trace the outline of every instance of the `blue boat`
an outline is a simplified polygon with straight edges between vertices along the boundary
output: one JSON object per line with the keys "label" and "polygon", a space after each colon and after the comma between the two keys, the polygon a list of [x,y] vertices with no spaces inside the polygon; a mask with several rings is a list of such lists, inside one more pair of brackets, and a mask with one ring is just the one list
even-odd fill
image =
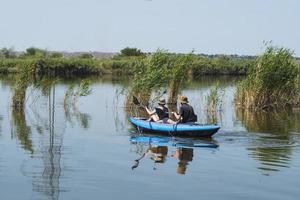
{"label": "blue boat", "polygon": [[141,132],[148,132],[160,134],[168,136],[178,136],[199,137],[210,137],[214,135],[220,128],[218,125],[204,125],[196,123],[186,123],[172,124],[168,124],[164,123],[147,121],[147,120],[134,117],[130,117],[130,122]]}

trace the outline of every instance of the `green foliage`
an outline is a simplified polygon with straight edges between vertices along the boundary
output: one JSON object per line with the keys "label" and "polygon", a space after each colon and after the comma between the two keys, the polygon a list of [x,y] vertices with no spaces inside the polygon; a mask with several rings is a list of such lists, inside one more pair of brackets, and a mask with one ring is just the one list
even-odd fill
{"label": "green foliage", "polygon": [[123,49],[119,52],[121,52],[121,56],[143,56],[144,54],[141,50],[136,48],[131,48],[127,47]]}
{"label": "green foliage", "polygon": [[12,48],[3,48],[1,49],[0,50],[0,59],[3,58],[7,58],[5,59],[11,58],[15,58],[16,56],[16,54]]}
{"label": "green foliage", "polygon": [[192,65],[193,75],[195,77],[203,75],[215,75],[219,74],[224,75],[246,75],[247,73],[251,68],[254,64],[255,60],[254,59],[240,58],[234,58],[226,56],[221,56],[213,58],[211,58],[200,56],[195,57]]}
{"label": "green foliage", "polygon": [[163,51],[159,50],[155,53],[155,54],[151,56],[141,60],[138,60],[135,65],[133,75],[134,73],[133,90],[135,92],[146,91],[150,91],[154,89],[157,89],[167,84],[169,77],[169,70],[171,67],[171,57],[167,55],[167,53]]}
{"label": "green foliage", "polygon": [[[4,73],[17,72],[21,68],[23,64],[27,65],[28,62],[31,63],[34,61],[36,63],[41,60],[43,60],[43,68],[51,70],[53,74],[70,74],[79,75],[81,71],[85,74],[100,74],[107,73],[128,74],[132,74],[139,71],[134,68],[136,63],[142,61],[143,59],[147,60],[147,57],[122,57],[111,59],[93,59],[71,58],[65,58],[58,54],[54,53],[45,58],[27,57],[21,56],[21,58],[7,59],[0,59],[0,73]],[[193,56],[193,60],[188,66],[189,70],[191,70],[193,76],[198,77],[204,75],[216,75],[220,74],[241,75],[245,75],[249,69],[253,66],[254,61],[250,60],[231,59],[228,63],[224,63],[220,65],[222,62],[217,63],[216,59],[211,59],[197,56]],[[177,55],[168,55],[171,57]]]}
{"label": "green foliage", "polygon": [[134,74],[134,79],[132,89],[132,93],[143,94],[151,94],[152,91],[156,91],[163,87],[169,87],[169,102],[176,102],[178,93],[181,85],[187,80],[188,72],[190,66],[192,62],[193,58],[192,54],[184,55],[170,55],[165,51],[159,50],[154,54],[144,59],[138,61],[135,66],[133,74]]}
{"label": "green foliage", "polygon": [[28,58],[4,59],[0,59],[0,73],[20,73],[25,66],[31,65],[33,69],[33,74],[35,73],[39,75],[46,75],[67,77],[72,76],[79,76],[95,74],[96,75],[115,73],[120,74],[132,74],[135,61],[140,58],[125,58],[121,60],[107,59],[93,59],[71,58]]}
{"label": "green foliage", "polygon": [[221,108],[222,104],[222,98],[224,95],[224,89],[219,87],[219,83],[215,84],[210,90],[210,93],[207,99],[207,108],[210,110],[216,111]]}
{"label": "green foliage", "polygon": [[33,47],[29,47],[31,48],[27,48],[25,54],[25,58],[26,56],[31,57],[37,57],[41,58],[46,57],[47,51],[45,50]]}
{"label": "green foliage", "polygon": [[92,89],[90,87],[90,81],[86,80],[82,80],[84,81],[81,81],[77,92],[76,91],[76,96],[87,96],[91,94],[92,93]]}
{"label": "green foliage", "polygon": [[207,98],[207,103],[206,110],[208,118],[208,123],[217,123],[217,114],[219,110],[220,112],[223,103],[223,99],[222,101],[225,92],[223,88],[220,88],[218,81],[210,90],[210,92]]}
{"label": "green foliage", "polygon": [[49,57],[50,58],[62,58],[63,56],[63,54],[58,52],[54,52],[50,54]]}
{"label": "green foliage", "polygon": [[[59,52],[50,53],[45,50],[32,47],[26,49],[26,52],[17,57],[13,50],[4,48],[0,52],[0,73],[20,72],[23,64],[27,66],[27,63],[34,63],[38,73],[50,75],[68,76],[72,75],[102,74],[106,73],[127,74],[133,74],[139,71],[134,68],[135,64],[143,65],[142,62],[147,63],[150,59],[146,57],[154,57],[152,56],[147,56],[138,49],[128,47],[122,50],[122,53],[110,59],[99,59],[93,58],[91,54],[82,54],[81,56],[74,58],[66,58]],[[244,59],[226,56],[216,56],[210,57],[208,56],[190,55],[192,58],[192,62],[186,65],[191,75],[195,77],[208,74],[222,74],[241,75],[245,75],[252,65],[254,61],[246,58]],[[165,52],[170,60],[179,56],[183,59],[184,55],[178,55]],[[153,61],[153,65],[155,65],[154,60]]]}
{"label": "green foliage", "polygon": [[92,59],[93,57],[93,55],[89,53],[84,53],[79,56],[78,57],[78,58],[87,59]]}
{"label": "green foliage", "polygon": [[299,75],[299,70],[295,64],[293,56],[293,52],[288,49],[269,46],[266,50],[264,54],[258,57],[256,61],[256,65],[249,73],[245,81],[244,81],[239,85],[237,95],[237,101],[241,106],[249,108],[258,109],[263,109],[273,107],[283,107],[295,104],[295,98],[297,94],[297,87],[296,82]]}

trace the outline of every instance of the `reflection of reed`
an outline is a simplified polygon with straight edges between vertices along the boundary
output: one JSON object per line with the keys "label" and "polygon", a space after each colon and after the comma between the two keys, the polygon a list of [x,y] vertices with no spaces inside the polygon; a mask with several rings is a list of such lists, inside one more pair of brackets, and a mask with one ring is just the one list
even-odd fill
{"label": "reflection of reed", "polygon": [[89,127],[89,123],[91,119],[90,115],[81,112],[77,109],[76,105],[71,103],[66,103],[68,104],[64,104],[64,110],[65,118],[69,123],[73,124],[73,121],[74,119],[78,121],[81,127],[84,127],[82,128],[87,129]]}
{"label": "reflection of reed", "polygon": [[[1,127],[1,123],[3,119],[2,115],[0,115],[0,137],[2,132]],[[2,163],[2,159],[0,156],[0,171],[1,173]]]}
{"label": "reflection of reed", "polygon": [[258,169],[262,170],[264,174],[268,175],[268,172],[275,171],[280,171],[281,168],[285,168],[289,167],[290,163],[291,155],[290,157],[291,152],[289,148],[285,147],[273,147],[275,148],[269,147],[258,147],[256,148],[249,148],[247,149],[251,152],[250,155],[261,163],[261,166],[258,167]]}
{"label": "reflection of reed", "polygon": [[[273,112],[252,112],[248,110],[238,109],[236,111],[237,118],[239,119],[249,132],[256,132],[259,137],[251,142],[254,147],[248,148],[252,157],[260,162],[261,166],[257,167],[261,170],[267,174],[271,171],[278,171],[283,168],[289,167],[292,151],[292,145],[294,142],[290,135],[290,131],[298,129],[298,121],[296,116],[288,112],[277,113]],[[267,134],[258,134],[262,132]]]}
{"label": "reflection of reed", "polygon": [[1,136],[2,129],[1,125],[3,118],[2,114],[1,116],[0,114],[0,134]]}
{"label": "reflection of reed", "polygon": [[34,186],[33,190],[42,193],[49,199],[55,200],[59,199],[59,194],[61,190],[59,183],[61,174],[61,170],[60,161],[62,152],[63,134],[58,134],[55,130],[55,85],[52,90],[52,97],[50,92],[49,99],[49,108],[48,106],[49,112],[49,122],[48,126],[49,134],[49,139],[43,138],[41,146],[41,151],[44,165],[44,169],[42,173],[41,177],[36,176],[33,185]]}
{"label": "reflection of reed", "polygon": [[20,109],[14,106],[12,108],[12,122],[11,131],[12,137],[16,136],[20,142],[22,147],[26,150],[30,151],[32,153],[34,152],[32,142],[30,137],[31,133],[31,129],[27,124],[26,120],[25,113],[24,109]]}

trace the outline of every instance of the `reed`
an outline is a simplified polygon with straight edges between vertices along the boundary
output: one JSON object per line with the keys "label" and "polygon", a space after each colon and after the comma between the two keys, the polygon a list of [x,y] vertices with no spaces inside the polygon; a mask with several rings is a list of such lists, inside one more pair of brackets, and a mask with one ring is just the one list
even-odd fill
{"label": "reed", "polygon": [[[157,92],[162,89],[168,88],[169,92],[169,103],[176,103],[178,94],[183,83],[187,80],[189,68],[192,62],[193,58],[191,54],[185,55],[170,55],[167,51],[159,50],[154,54],[144,59],[138,61],[135,65],[134,76],[132,88],[132,92],[141,96],[147,96],[153,92]],[[149,95],[148,98],[149,101]]]}
{"label": "reed", "polygon": [[276,109],[296,105],[298,100],[299,90],[297,90],[297,82],[299,75],[299,70],[294,61],[293,52],[288,49],[270,46],[269,45],[263,55],[259,56],[256,61],[256,65],[251,69],[246,79],[239,84],[236,95],[236,102],[238,106],[250,109],[258,110],[267,109]]}
{"label": "reed", "polygon": [[[136,60],[144,60],[145,62],[154,56],[150,54],[142,56],[117,56],[112,58],[108,58],[76,57],[69,58],[63,57],[58,53],[54,53],[47,56],[26,56],[3,58],[5,57],[0,57],[0,74],[15,73],[19,73],[23,65],[30,63],[34,65],[38,65],[37,72],[41,74],[50,74],[53,76],[59,76],[64,77],[69,76],[95,75],[110,74],[122,74],[131,75],[135,73],[134,67]],[[204,75],[245,75],[253,65],[254,59],[242,58],[234,58],[226,56],[222,56],[211,58],[197,55],[193,55],[191,61],[188,66],[190,73],[193,77],[198,77]],[[170,58],[183,57],[189,55],[179,54],[172,54],[165,52],[166,55]]]}
{"label": "reed", "polygon": [[217,116],[219,111],[220,113],[223,103],[224,89],[220,87],[218,82],[212,87],[211,88],[209,94],[207,97],[206,109],[207,119],[208,117],[207,123],[217,123]]}

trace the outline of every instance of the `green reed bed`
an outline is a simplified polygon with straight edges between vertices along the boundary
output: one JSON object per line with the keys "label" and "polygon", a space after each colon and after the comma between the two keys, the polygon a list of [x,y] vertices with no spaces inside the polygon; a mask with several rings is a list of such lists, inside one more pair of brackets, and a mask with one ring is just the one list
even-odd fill
{"label": "green reed bed", "polygon": [[219,56],[215,58],[210,58],[206,57],[196,56],[193,61],[192,68],[193,76],[195,77],[203,75],[246,75],[249,70],[253,66],[255,59],[245,58],[234,58],[227,56]]}
{"label": "green reed bed", "polygon": [[134,76],[132,88],[132,92],[141,96],[146,96],[150,99],[151,92],[159,92],[161,89],[169,91],[169,103],[176,103],[178,97],[179,91],[182,85],[188,78],[188,72],[191,65],[193,59],[192,54],[180,55],[171,55],[164,51],[158,50],[156,53],[143,59],[138,62],[136,62],[135,67],[133,72]]}
{"label": "green reed bed", "polygon": [[71,76],[73,75],[78,76],[82,75],[103,74],[115,73],[120,74],[128,74],[132,73],[132,67],[135,59],[123,59],[119,60],[115,59],[104,59],[82,58],[28,58],[24,59],[18,58],[13,59],[0,59],[0,73],[20,73],[24,67],[30,65],[34,73],[41,75],[48,74],[46,75],[61,76]]}
{"label": "green reed bed", "polygon": [[[49,56],[47,57],[29,57],[5,58],[0,58],[0,73],[18,73],[23,66],[30,64],[35,68],[37,73],[65,76],[76,75],[74,76],[93,74],[107,74],[111,73],[132,75],[135,71],[134,64],[142,60],[146,61],[151,56],[150,54],[146,56],[116,56],[113,58],[99,59],[101,58],[79,57],[74,57],[70,58]],[[187,67],[191,76],[198,77],[204,75],[245,75],[254,63],[254,59],[240,58],[234,58],[227,56],[220,56],[213,58],[195,55],[192,55],[192,61]],[[184,55],[168,54],[166,55],[170,57],[178,56],[182,56]]]}
{"label": "green reed bed", "polygon": [[299,65],[297,65],[293,57],[293,52],[288,49],[270,46],[266,49],[265,53],[257,58],[255,66],[250,70],[246,79],[239,84],[236,96],[236,101],[238,106],[257,110],[273,108],[284,108],[288,106],[296,106],[299,102]]}

